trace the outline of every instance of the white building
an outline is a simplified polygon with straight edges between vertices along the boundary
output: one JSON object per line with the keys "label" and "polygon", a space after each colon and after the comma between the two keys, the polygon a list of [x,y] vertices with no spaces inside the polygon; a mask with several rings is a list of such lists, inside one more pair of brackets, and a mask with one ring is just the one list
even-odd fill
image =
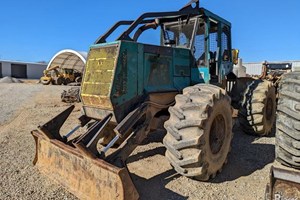
{"label": "white building", "polygon": [[6,60],[0,60],[0,78],[7,76],[18,78],[29,79],[40,79],[41,76],[43,76],[43,71],[48,68],[55,66],[59,66],[61,68],[77,69],[79,72],[83,72],[87,57],[87,53],[73,50],[69,49],[64,49],[55,54],[52,58],[49,63],[40,63],[26,62]]}
{"label": "white building", "polygon": [[[264,62],[246,62],[242,64],[244,65],[243,66],[247,67],[246,68],[246,73],[250,75],[260,75],[262,72],[262,63]],[[292,69],[299,68],[300,68],[300,61],[296,61],[295,60],[291,61],[266,61],[269,63],[291,63],[292,65]]]}
{"label": "white building", "polygon": [[40,63],[26,62],[18,61],[4,60],[0,60],[0,78],[3,77],[8,76],[17,78],[32,79],[38,79],[43,75],[43,71],[46,69],[47,65],[47,63]]}

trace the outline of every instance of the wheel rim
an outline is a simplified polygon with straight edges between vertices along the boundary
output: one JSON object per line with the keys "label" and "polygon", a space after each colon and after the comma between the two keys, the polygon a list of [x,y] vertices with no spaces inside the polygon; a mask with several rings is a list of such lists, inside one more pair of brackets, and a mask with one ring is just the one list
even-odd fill
{"label": "wheel rim", "polygon": [[221,149],[223,145],[225,137],[225,127],[226,129],[225,121],[224,117],[220,114],[217,116],[216,116],[212,124],[210,132],[209,140],[211,152],[214,154],[217,154]]}
{"label": "wheel rim", "polygon": [[273,114],[273,103],[272,98],[269,97],[267,100],[266,111],[266,118],[269,122],[272,118]]}

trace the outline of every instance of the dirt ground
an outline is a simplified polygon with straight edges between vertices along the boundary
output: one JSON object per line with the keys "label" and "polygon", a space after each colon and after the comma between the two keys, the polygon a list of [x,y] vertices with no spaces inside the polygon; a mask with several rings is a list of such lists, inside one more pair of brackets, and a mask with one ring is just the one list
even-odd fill
{"label": "dirt ground", "polygon": [[[176,199],[180,200],[189,199],[264,199],[264,193],[266,185],[269,180],[269,171],[272,164],[279,165],[274,160],[274,135],[267,137],[259,138],[244,134],[237,123],[234,127],[234,138],[232,144],[232,149],[228,160],[228,164],[224,167],[222,172],[213,179],[208,182],[200,182],[178,175],[172,168],[164,157],[165,149],[161,142],[164,135],[162,132],[152,133],[143,144],[137,148],[128,160],[128,167],[132,175],[133,181],[142,199]],[[68,105],[60,101],[60,94],[68,86],[45,86],[33,83],[0,83],[0,90],[0,199],[77,199],[73,195],[57,184],[54,183],[39,173],[37,169],[32,163],[35,152],[35,147],[33,138],[29,131],[36,129],[37,126],[46,122],[61,111],[65,109]],[[67,125],[62,130],[67,132],[80,114],[80,104],[76,104],[76,108]]]}

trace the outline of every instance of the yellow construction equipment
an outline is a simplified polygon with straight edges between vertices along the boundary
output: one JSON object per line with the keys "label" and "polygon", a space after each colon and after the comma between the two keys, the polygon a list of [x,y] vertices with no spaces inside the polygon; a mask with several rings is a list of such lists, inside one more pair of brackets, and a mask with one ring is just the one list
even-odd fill
{"label": "yellow construction equipment", "polygon": [[48,69],[44,70],[43,75],[40,80],[42,84],[47,85],[51,83],[51,84],[56,85],[62,85],[62,84],[66,85],[73,82],[77,82],[80,83],[81,81],[81,73],[77,71],[78,70],[64,68],[60,69],[59,66],[55,66]]}
{"label": "yellow construction equipment", "polygon": [[59,66],[55,66],[53,67],[52,67],[43,71],[43,75],[44,74],[40,79],[41,83],[45,85],[47,85],[51,83],[57,85],[61,85],[63,83],[63,79],[61,74],[60,73],[58,69],[59,69]]}

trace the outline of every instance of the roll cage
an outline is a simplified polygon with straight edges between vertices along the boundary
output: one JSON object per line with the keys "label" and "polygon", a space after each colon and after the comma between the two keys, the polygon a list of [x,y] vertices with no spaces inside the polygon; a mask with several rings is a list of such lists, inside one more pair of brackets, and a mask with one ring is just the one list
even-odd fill
{"label": "roll cage", "polygon": [[[98,38],[95,42],[95,44],[106,43],[106,39],[117,29],[121,26],[129,26],[116,40],[136,41],[141,33],[146,30],[150,28],[156,29],[158,26],[162,26],[163,24],[186,20],[187,21],[196,16],[204,18],[211,18],[217,21],[220,21],[226,24],[230,27],[230,23],[216,15],[205,9],[199,7],[199,0],[193,0],[178,11],[164,12],[151,12],[143,14],[135,20],[122,20],[113,25],[107,32]],[[131,33],[140,25],[141,25],[135,32],[133,37],[130,37]]]}
{"label": "roll cage", "polygon": [[[104,34],[97,39],[94,44],[106,43],[107,38],[113,34],[120,26],[127,26],[127,28],[115,41],[121,40],[137,42],[138,38],[145,30],[152,29],[161,28],[161,45],[164,46],[181,47],[190,49],[195,58],[198,61],[197,66],[211,66],[217,70],[212,72],[212,74],[219,74],[218,70],[214,63],[216,63],[220,66],[221,62],[232,62],[231,41],[231,23],[209,11],[199,6],[199,0],[193,0],[178,11],[164,12],[151,12],[143,14],[135,20],[123,20],[116,23]],[[177,31],[172,38],[169,38],[167,32],[171,25],[172,24],[177,24],[179,26],[185,27],[190,32],[188,37],[186,37],[188,42],[186,43],[179,41],[179,35],[184,32]],[[193,28],[191,24],[189,29],[186,25],[193,20]],[[174,25],[172,32],[177,28]]]}

